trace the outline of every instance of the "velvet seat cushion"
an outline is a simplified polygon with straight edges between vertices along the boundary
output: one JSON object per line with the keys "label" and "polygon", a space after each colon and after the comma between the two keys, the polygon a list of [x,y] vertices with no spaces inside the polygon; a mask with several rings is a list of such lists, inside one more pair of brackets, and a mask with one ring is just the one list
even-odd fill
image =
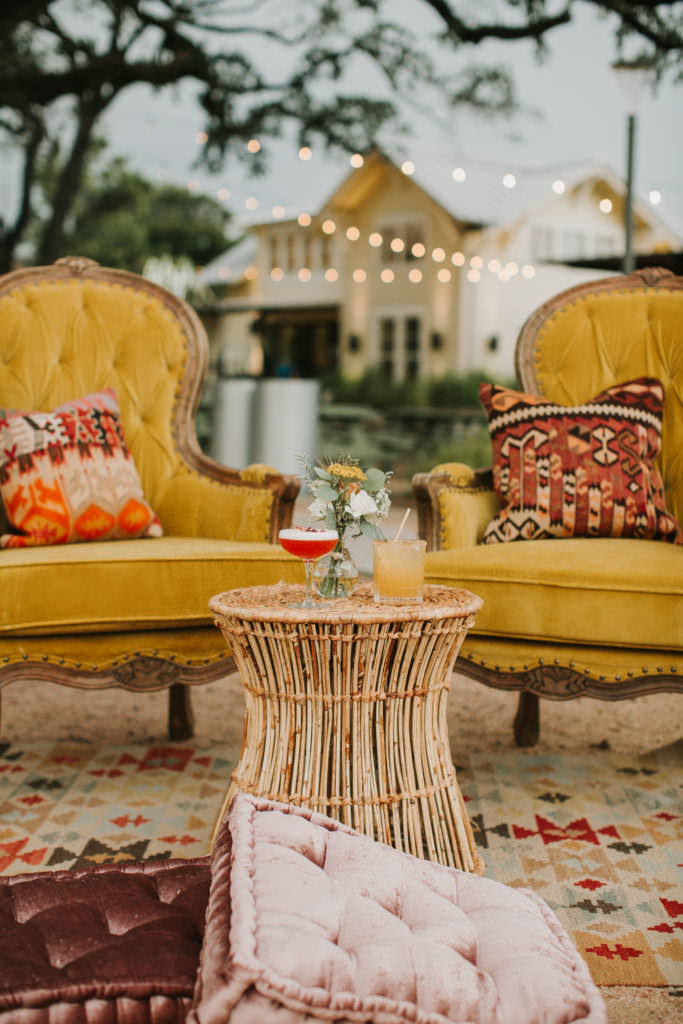
{"label": "velvet seat cushion", "polygon": [[189,1019],[192,1024],[311,1024],[315,1021],[399,1024],[605,1024],[605,1005],[585,965],[554,915],[535,894],[412,857],[309,810],[237,794],[221,827],[214,848],[206,930],[194,1003]]}
{"label": "velvet seat cushion", "polygon": [[274,581],[302,582],[303,564],[274,544],[168,536],[159,538],[4,550],[2,555],[3,575],[3,599],[0,603],[0,635],[98,632],[128,629],[138,630],[196,626],[211,623],[208,598],[227,589],[270,583]]}
{"label": "velvet seat cushion", "polygon": [[191,1005],[203,934],[210,875],[209,857],[192,860],[120,864],[79,871],[44,872],[0,878],[0,1024],[175,1024],[182,1024]]}
{"label": "velvet seat cushion", "polygon": [[683,548],[655,541],[611,538],[568,538],[439,550],[426,555],[425,582],[469,589],[484,599],[473,632],[519,640],[551,641],[659,649],[683,649]]}

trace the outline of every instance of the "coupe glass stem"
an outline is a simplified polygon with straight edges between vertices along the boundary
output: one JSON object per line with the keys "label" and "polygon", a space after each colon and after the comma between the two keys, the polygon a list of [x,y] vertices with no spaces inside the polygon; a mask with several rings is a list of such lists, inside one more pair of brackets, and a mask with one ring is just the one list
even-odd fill
{"label": "coupe glass stem", "polygon": [[312,590],[312,571],[315,560],[306,559],[304,560],[305,572],[305,593],[304,600],[301,606],[303,608],[312,608],[317,606],[317,602],[313,599]]}

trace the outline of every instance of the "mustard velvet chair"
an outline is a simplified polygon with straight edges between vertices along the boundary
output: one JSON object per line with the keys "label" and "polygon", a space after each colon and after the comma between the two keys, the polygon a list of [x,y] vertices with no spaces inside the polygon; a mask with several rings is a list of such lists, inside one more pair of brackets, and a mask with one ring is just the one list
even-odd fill
{"label": "mustard velvet chair", "polygon": [[0,409],[47,412],[65,402],[111,386],[118,395],[124,436],[138,470],[145,498],[162,522],[163,537],[99,541],[0,550],[0,687],[19,680],[48,680],[84,689],[112,687],[143,691],[169,689],[169,732],[172,739],[192,736],[190,686],[221,678],[234,667],[231,655],[207,608],[210,596],[233,587],[303,579],[301,564],[278,547],[277,530],[290,524],[299,480],[258,465],[238,473],[203,455],[195,437],[194,418],[207,366],[208,346],[205,331],[190,305],[138,275],[102,267],[84,258],[65,258],[50,266],[17,270],[0,278]]}
{"label": "mustard velvet chair", "polygon": [[[490,470],[475,471],[461,464],[448,464],[412,478],[421,535],[427,540],[426,581],[468,588],[485,601],[458,659],[457,670],[492,687],[520,692],[513,733],[519,746],[533,745],[539,736],[539,696],[563,701],[583,694],[610,701],[664,691],[683,691],[683,547],[653,540],[587,537],[481,544],[484,529],[499,507]],[[668,508],[683,526],[683,279],[658,267],[623,276],[606,278],[566,290],[540,307],[524,324],[516,344],[516,370],[521,389],[566,406],[583,403],[609,386],[642,376],[659,377],[665,389],[660,469]]]}

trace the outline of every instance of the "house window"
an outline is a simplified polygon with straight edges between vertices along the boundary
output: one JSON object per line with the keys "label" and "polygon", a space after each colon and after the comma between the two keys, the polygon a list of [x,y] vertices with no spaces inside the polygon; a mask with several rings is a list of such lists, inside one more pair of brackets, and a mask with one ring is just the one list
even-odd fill
{"label": "house window", "polygon": [[555,242],[553,229],[545,226],[534,226],[532,230],[531,247],[532,245],[532,260],[539,261],[552,260],[554,257],[554,250]]}
{"label": "house window", "polygon": [[586,239],[583,233],[579,231],[566,231],[563,237],[563,259],[581,259],[586,253]]}
{"label": "house window", "polygon": [[277,235],[270,235],[270,265],[271,269],[279,267],[279,248]]}
{"label": "house window", "polygon": [[423,322],[419,315],[401,315],[394,314],[379,318],[378,324],[378,367],[383,376],[390,380],[416,379],[420,376]]}
{"label": "house window", "polygon": [[425,243],[425,238],[423,226],[421,224],[412,222],[406,225],[405,238],[406,249],[405,250],[405,260],[412,261],[420,257],[413,252],[414,246],[424,247]]}
{"label": "house window", "polygon": [[329,269],[332,264],[332,239],[327,235],[323,235],[321,239],[321,265],[323,270]]}
{"label": "house window", "polygon": [[405,319],[404,330],[405,358],[405,376],[408,380],[418,378],[419,372],[420,346],[420,329],[421,325],[418,317],[409,317]]}
{"label": "house window", "polygon": [[606,257],[614,255],[618,252],[618,245],[614,236],[608,235],[600,235],[596,237],[595,246],[596,255],[599,256]]}
{"label": "house window", "polygon": [[400,224],[384,224],[378,229],[382,237],[381,257],[383,264],[400,263],[414,260],[419,257],[411,250],[419,242],[424,248],[424,230],[422,224],[413,221]]}
{"label": "house window", "polygon": [[394,373],[395,343],[395,338],[396,320],[389,318],[382,318],[380,322],[380,366],[382,371],[389,379],[393,379]]}
{"label": "house window", "polygon": [[296,239],[294,234],[291,233],[287,235],[287,272],[293,272],[297,269],[296,260]]}

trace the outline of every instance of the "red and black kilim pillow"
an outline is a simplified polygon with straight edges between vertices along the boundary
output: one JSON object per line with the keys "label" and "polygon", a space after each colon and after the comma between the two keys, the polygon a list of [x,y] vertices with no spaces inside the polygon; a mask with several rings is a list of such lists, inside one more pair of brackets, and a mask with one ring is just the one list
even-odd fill
{"label": "red and black kilim pillow", "polygon": [[630,537],[683,543],[683,535],[675,518],[666,508],[662,480],[654,462],[661,448],[661,428],[664,391],[660,381],[645,377],[608,388],[584,405],[567,407],[549,403],[546,399],[489,383],[480,385],[480,398],[487,412],[492,443],[494,488],[502,506],[485,530],[485,544],[518,540],[581,536]]}

